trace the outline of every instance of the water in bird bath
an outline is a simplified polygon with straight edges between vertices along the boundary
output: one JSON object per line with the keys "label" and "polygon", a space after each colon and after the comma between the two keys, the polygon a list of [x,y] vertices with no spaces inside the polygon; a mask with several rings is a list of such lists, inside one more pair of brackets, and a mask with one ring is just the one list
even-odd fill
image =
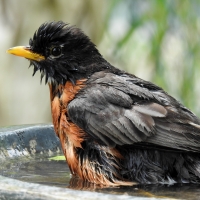
{"label": "water in bird bath", "polygon": [[0,167],[0,175],[14,179],[26,182],[33,183],[38,183],[44,185],[61,187],[62,188],[69,188],[77,190],[84,190],[103,193],[108,194],[122,195],[126,195],[134,197],[141,197],[161,199],[169,198],[178,199],[187,199],[194,200],[199,199],[200,193],[200,189],[199,185],[184,184],[180,185],[170,185],[172,186],[164,185],[138,185],[130,187],[104,188],[96,186],[87,182],[84,182],[77,178],[71,179],[70,171],[66,164],[66,160],[51,160],[48,158],[42,158],[41,156],[35,158],[28,161],[23,159],[11,160],[7,162],[2,163]]}
{"label": "water in bird bath", "polygon": [[68,187],[69,181],[71,177],[69,169],[66,164],[66,161],[62,160],[58,161],[52,160],[47,159],[49,158],[40,158],[42,157],[32,160],[26,161],[18,159],[17,161],[15,160],[11,160],[11,161],[0,166],[0,175],[27,182],[36,183],[52,186],[64,187]]}

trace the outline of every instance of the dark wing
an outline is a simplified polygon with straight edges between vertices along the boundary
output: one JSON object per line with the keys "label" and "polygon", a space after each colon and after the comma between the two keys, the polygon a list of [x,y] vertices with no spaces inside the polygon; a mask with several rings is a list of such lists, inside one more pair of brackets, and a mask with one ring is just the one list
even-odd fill
{"label": "dark wing", "polygon": [[145,144],[151,144],[178,149],[194,151],[200,151],[200,121],[194,114],[183,106],[177,101],[166,93],[160,88],[149,82],[144,81],[132,75],[126,74],[120,76],[111,73],[97,72],[89,79],[85,88],[80,91],[74,100],[70,102],[67,109],[68,109],[69,118],[91,136],[98,141],[110,146],[120,145]]}

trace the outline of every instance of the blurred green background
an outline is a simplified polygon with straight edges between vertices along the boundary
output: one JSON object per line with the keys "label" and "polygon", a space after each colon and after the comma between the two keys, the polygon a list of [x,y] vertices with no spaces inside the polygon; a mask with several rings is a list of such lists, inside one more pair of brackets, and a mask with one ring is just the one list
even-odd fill
{"label": "blurred green background", "polygon": [[116,0],[45,0],[38,1],[24,0],[17,1],[11,0],[0,0],[0,126],[20,124],[42,123],[51,122],[49,95],[48,86],[40,85],[39,73],[32,78],[32,69],[28,69],[29,62],[24,59],[10,55],[5,53],[7,49],[13,46],[24,45],[28,44],[29,39],[40,25],[44,22],[62,20],[76,26],[81,28],[92,40],[97,46],[102,55],[113,65],[134,74],[139,77],[153,82],[161,87],[171,95],[175,97],[200,117],[200,85],[199,81],[200,73],[200,0],[168,0],[164,1],[160,0],[128,0],[124,1]]}

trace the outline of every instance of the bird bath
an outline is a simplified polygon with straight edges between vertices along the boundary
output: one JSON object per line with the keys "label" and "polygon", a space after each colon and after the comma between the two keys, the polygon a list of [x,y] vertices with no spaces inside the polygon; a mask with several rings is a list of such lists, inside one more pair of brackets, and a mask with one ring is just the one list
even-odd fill
{"label": "bird bath", "polygon": [[62,155],[60,143],[53,130],[53,126],[49,123],[44,125],[25,125],[0,128],[0,199],[35,199],[39,200],[48,199],[109,199],[147,199],[145,200],[154,199],[188,199],[192,200],[199,199],[200,193],[199,185],[173,185],[169,186],[157,185],[151,186],[153,185],[113,188],[102,188],[82,181],[76,178],[72,179],[68,168],[64,160],[58,160],[60,161],[49,159],[55,156]]}

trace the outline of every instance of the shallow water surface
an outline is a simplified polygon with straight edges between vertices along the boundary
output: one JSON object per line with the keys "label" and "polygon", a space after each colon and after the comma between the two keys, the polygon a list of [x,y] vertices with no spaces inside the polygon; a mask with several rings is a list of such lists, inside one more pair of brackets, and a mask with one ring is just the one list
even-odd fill
{"label": "shallow water surface", "polygon": [[52,161],[47,158],[38,158],[33,160],[27,161],[19,160],[15,161],[11,161],[7,163],[0,167],[0,175],[27,182],[36,183],[52,186],[62,187],[66,187],[69,185],[69,181],[71,177],[69,169],[66,163],[66,161]]}
{"label": "shallow water surface", "polygon": [[102,188],[76,178],[71,179],[70,171],[66,164],[66,161],[58,161],[50,160],[47,158],[35,158],[37,159],[25,160],[20,159],[2,163],[0,167],[0,175],[27,182],[43,184],[44,185],[55,186],[65,188],[69,188],[79,190],[84,190],[93,191],[110,194],[124,195],[125,194],[132,196],[145,197],[163,198],[176,199],[186,199],[195,200],[200,199],[200,186],[198,185],[187,184],[166,186],[168,185],[152,185],[140,186],[140,185],[129,187],[107,188]]}

